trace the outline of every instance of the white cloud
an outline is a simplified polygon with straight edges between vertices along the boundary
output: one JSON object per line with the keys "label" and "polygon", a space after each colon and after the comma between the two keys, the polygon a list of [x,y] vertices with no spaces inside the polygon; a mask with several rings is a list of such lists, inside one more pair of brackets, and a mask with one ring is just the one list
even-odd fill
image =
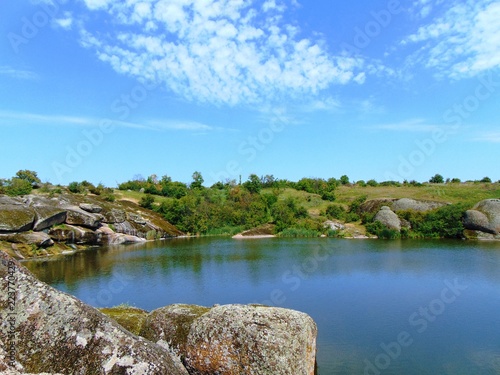
{"label": "white cloud", "polygon": [[65,12],[62,18],[57,18],[52,21],[55,26],[66,30],[70,30],[72,28],[73,22],[73,18],[70,12]]}
{"label": "white cloud", "polygon": [[10,67],[11,66],[0,66],[0,75],[5,75],[15,79],[32,80],[38,79],[38,75],[36,73],[26,70],[22,70]]}
{"label": "white cloud", "polygon": [[500,143],[500,131],[492,131],[488,132],[484,132],[482,133],[477,137],[473,139],[476,141],[483,142],[496,143]]}
{"label": "white cloud", "polygon": [[[456,1],[445,4],[448,6],[443,15],[433,20],[420,28],[401,43],[405,45],[420,45],[419,49],[408,59],[409,65],[422,64],[429,68],[436,69],[439,75],[454,78],[461,78],[473,76],[483,71],[500,66],[500,12],[500,0],[478,0],[476,1]],[[420,5],[430,2],[430,0],[420,0]]]}
{"label": "white cloud", "polygon": [[282,0],[266,0],[262,6],[263,12],[250,0],[130,0],[126,2],[107,0],[84,0],[90,10],[100,9],[99,17],[111,17],[110,22],[121,27],[100,32],[87,23],[81,33],[82,45],[96,50],[98,57],[112,66],[117,72],[141,79],[162,82],[172,91],[188,100],[231,105],[260,103],[282,99],[286,100],[317,94],[335,84],[365,83],[364,59],[341,56],[333,56],[326,50],[324,41],[301,37],[297,27],[282,21],[287,8]]}
{"label": "white cloud", "polygon": [[[82,116],[50,115],[22,112],[0,111],[0,125],[24,125],[33,126],[40,125],[65,126],[69,125],[90,127],[91,126],[97,126],[101,123],[102,119]],[[140,122],[118,121],[110,119],[105,119],[111,122],[113,126],[137,129],[152,130],[160,131],[164,130],[183,131],[225,131],[230,129],[215,127],[205,124],[199,122],[167,119],[168,120],[148,120]]]}
{"label": "white cloud", "polygon": [[374,130],[380,130],[402,132],[433,132],[440,129],[445,130],[446,127],[430,124],[426,123],[424,119],[412,119],[397,123],[383,124],[375,125],[368,128]]}

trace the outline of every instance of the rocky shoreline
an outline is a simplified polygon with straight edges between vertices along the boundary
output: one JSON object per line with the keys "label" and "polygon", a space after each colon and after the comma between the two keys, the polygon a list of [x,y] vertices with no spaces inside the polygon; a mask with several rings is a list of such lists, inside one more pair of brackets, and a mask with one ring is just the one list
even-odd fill
{"label": "rocky shoreline", "polygon": [[143,242],[149,240],[177,237],[185,234],[163,219],[161,215],[149,210],[144,209],[132,202],[127,201],[109,202],[99,196],[87,195],[63,194],[52,197],[44,195],[33,194],[19,197],[0,196],[0,240],[5,245],[0,248],[18,259],[59,254],[93,246],[114,245]]}
{"label": "rocky shoreline", "polygon": [[230,375],[257,374],[296,375],[314,375],[315,367],[317,325],[308,315],[293,310],[253,305],[228,305],[209,308],[187,305],[172,305],[149,313],[136,309],[132,326],[123,318],[126,307],[107,312],[113,319],[70,295],[60,292],[37,279],[17,261],[0,250],[0,373],[16,375],[31,373],[66,374],[76,374],[207,375],[211,374]]}

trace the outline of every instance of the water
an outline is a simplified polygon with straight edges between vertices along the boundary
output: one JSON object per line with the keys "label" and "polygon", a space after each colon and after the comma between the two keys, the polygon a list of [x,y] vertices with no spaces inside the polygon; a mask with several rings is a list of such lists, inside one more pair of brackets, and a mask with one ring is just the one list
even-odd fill
{"label": "water", "polygon": [[308,313],[318,324],[318,363],[320,375],[341,374],[500,374],[500,243],[487,243],[452,241],[397,241],[318,239],[271,239],[238,241],[230,239],[182,239],[136,246],[98,249],[50,261],[25,263],[40,279],[97,307],[126,303],[149,310],[175,303],[183,303],[205,305],[239,303],[261,303],[299,310]]}

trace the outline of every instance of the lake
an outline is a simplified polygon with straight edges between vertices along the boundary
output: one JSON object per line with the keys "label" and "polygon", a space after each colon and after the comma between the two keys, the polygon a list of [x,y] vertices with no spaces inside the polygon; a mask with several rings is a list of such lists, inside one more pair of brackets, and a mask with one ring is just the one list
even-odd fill
{"label": "lake", "polygon": [[201,238],[197,239],[177,239],[140,245],[97,249],[47,261],[27,262],[23,263],[42,280],[96,307],[111,306],[125,303],[149,310],[175,303],[204,305],[242,303],[259,303],[294,309],[308,313],[318,324],[318,363],[320,375],[347,374],[465,374],[500,374],[500,243],[489,242],[406,240],[402,241],[321,239],[283,239],[237,240],[222,238]]}

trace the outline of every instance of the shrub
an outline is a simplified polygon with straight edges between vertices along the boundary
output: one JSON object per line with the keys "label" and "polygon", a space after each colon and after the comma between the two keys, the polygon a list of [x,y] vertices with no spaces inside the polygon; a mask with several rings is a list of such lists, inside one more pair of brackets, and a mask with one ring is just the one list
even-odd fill
{"label": "shrub", "polygon": [[148,209],[153,209],[153,205],[155,201],[155,199],[152,195],[148,194],[147,194],[141,198],[139,204],[142,207]]}
{"label": "shrub", "polygon": [[321,198],[324,200],[332,202],[336,200],[336,197],[334,192],[332,191],[328,191],[323,193]]}
{"label": "shrub", "polygon": [[32,184],[28,181],[24,179],[16,178],[12,178],[4,189],[7,195],[14,196],[26,195],[31,193],[33,188]]}
{"label": "shrub", "polygon": [[331,204],[326,208],[325,215],[326,215],[328,219],[332,219],[343,220],[345,217],[346,211],[344,207],[339,204]]}
{"label": "shrub", "polygon": [[371,179],[367,181],[366,185],[373,187],[375,187],[379,185],[377,181],[373,179]]}
{"label": "shrub", "polygon": [[432,177],[431,178],[429,181],[431,183],[441,184],[444,183],[444,179],[442,175],[438,174],[437,174]]}
{"label": "shrub", "polygon": [[75,181],[76,182],[71,182],[68,186],[68,190],[72,193],[78,194],[83,192],[85,190],[83,186],[79,183]]}
{"label": "shrub", "polygon": [[37,172],[28,170],[20,170],[16,173],[16,177],[20,179],[28,181],[33,187],[39,186],[41,184],[41,180],[37,177]]}

